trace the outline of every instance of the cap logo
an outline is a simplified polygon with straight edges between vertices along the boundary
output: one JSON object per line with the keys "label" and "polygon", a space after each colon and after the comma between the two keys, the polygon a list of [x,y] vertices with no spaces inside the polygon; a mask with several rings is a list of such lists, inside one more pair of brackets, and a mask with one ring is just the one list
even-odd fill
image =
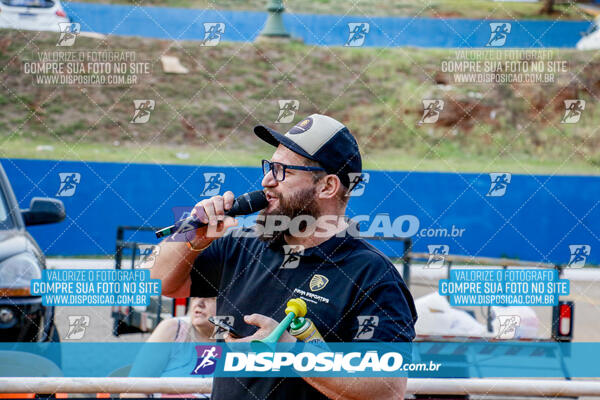
{"label": "cap logo", "polygon": [[311,156],[314,156],[317,151],[343,129],[344,125],[332,118],[322,115],[314,114],[305,118],[287,132],[285,136]]}
{"label": "cap logo", "polygon": [[310,117],[308,117],[301,121],[293,127],[288,131],[288,134],[298,134],[306,132],[307,130],[311,128],[313,123],[313,119]]}

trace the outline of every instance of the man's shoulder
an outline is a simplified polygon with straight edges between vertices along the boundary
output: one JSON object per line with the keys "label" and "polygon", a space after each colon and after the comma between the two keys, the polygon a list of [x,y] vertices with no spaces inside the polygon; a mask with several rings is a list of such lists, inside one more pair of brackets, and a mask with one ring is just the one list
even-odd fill
{"label": "man's shoulder", "polygon": [[359,272],[368,285],[392,281],[402,281],[402,277],[391,260],[386,255],[362,238],[350,238],[349,245],[351,249],[347,257],[346,262],[352,265],[359,270]]}
{"label": "man's shoulder", "polygon": [[385,254],[362,238],[358,237],[353,237],[349,239],[348,244],[352,249],[350,256],[354,258],[363,260],[371,265],[379,265],[390,267],[394,267],[394,264],[392,262]]}

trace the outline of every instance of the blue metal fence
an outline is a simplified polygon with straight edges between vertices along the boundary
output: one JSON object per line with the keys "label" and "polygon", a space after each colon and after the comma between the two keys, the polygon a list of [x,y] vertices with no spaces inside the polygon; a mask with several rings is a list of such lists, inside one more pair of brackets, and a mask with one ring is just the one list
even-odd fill
{"label": "blue metal fence", "polygon": [[[600,177],[584,176],[513,175],[503,196],[487,196],[491,186],[490,174],[381,171],[368,171],[370,176],[363,195],[350,198],[347,215],[367,214],[372,222],[376,215],[389,214],[391,221],[401,216],[414,215],[418,221],[417,233],[413,237],[414,251],[428,252],[428,245],[448,245],[450,253],[493,257],[506,256],[535,260],[564,263],[570,260],[570,245],[590,245],[592,251],[587,261],[600,265]],[[206,174],[224,173],[224,182],[219,191],[231,190],[237,194],[260,188],[261,174],[260,168],[107,163],[41,160],[0,159],[22,208],[27,208],[32,197],[39,196],[55,197],[60,187],[59,173],[79,173],[81,178],[72,196],[59,198],[65,203],[68,217],[61,223],[30,228],[31,232],[48,255],[114,254],[116,229],[118,225],[166,226],[172,224],[175,216],[173,209],[193,205],[204,197]],[[401,243],[375,242],[376,246],[390,256],[402,255]],[[135,232],[127,239],[154,242],[151,232]]]}
{"label": "blue metal fence", "polygon": [[[503,48],[573,47],[581,37],[579,33],[587,30],[591,23],[584,21],[539,21],[521,20],[501,21],[452,18],[448,19],[405,17],[375,17],[298,14],[285,13],[284,23],[293,36],[301,38],[307,45],[342,46],[349,40],[349,23],[368,22],[370,30],[362,45],[368,47],[385,47],[404,46],[454,48],[485,47],[490,39],[490,22],[508,22],[512,25]],[[91,31],[105,34],[124,35],[176,40],[202,40],[204,36],[204,22],[221,22],[225,24],[225,31],[221,39],[229,41],[254,41],[259,34],[267,18],[267,12],[232,11],[101,4],[66,2],[63,6],[72,21],[81,23],[81,31]]]}

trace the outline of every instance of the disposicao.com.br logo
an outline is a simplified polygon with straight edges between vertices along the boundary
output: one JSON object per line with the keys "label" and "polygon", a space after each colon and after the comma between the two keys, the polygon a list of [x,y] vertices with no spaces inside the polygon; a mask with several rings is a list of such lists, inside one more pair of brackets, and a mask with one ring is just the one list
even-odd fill
{"label": "disposicao.com.br logo", "polygon": [[361,373],[427,371],[437,371],[441,364],[432,362],[426,363],[405,363],[402,354],[395,352],[386,352],[380,355],[377,351],[368,351],[364,352],[322,352],[318,353],[306,352],[297,353],[287,352],[262,352],[258,353],[232,352],[227,353],[224,364],[224,372],[278,372],[285,368],[292,368],[295,372],[342,373]]}

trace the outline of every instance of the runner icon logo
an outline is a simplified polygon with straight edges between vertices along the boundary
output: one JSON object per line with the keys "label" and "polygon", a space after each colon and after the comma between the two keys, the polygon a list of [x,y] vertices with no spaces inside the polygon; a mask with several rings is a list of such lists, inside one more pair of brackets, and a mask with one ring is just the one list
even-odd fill
{"label": "runner icon logo", "polygon": [[225,24],[218,22],[219,23],[212,22],[202,24],[204,27],[204,37],[201,42],[201,46],[215,46],[219,44],[221,37],[225,32]]}
{"label": "runner icon logo", "polygon": [[514,339],[516,334],[517,329],[520,325],[521,318],[517,315],[499,315],[498,318],[499,324],[499,328],[498,332],[496,336],[499,339]]}
{"label": "runner icon logo", "polygon": [[73,45],[76,39],[80,32],[80,23],[68,22],[63,23],[59,23],[60,36],[56,45],[58,47],[68,47]]}
{"label": "runner icon logo", "polygon": [[565,112],[563,117],[560,124],[573,124],[579,121],[583,111],[585,108],[586,104],[585,100],[574,99],[576,100],[564,100]]}
{"label": "runner icon logo", "polygon": [[89,327],[90,317],[86,315],[68,315],[69,326],[69,330],[67,334],[64,339],[73,340],[77,340],[83,338],[87,327]]}
{"label": "runner icon logo", "polygon": [[504,196],[508,185],[511,181],[511,177],[512,177],[511,173],[490,173],[490,188],[486,195],[486,196],[491,197],[499,197]]}
{"label": "runner icon logo", "polygon": [[202,346],[195,346],[198,358],[197,361],[196,366],[190,375],[210,375],[214,373],[217,364],[217,360],[221,358],[222,352],[221,346],[200,345]]}
{"label": "runner icon logo", "polygon": [[358,173],[353,172],[348,174],[349,176],[349,180],[350,184],[347,192],[347,196],[351,197],[355,197],[362,196],[364,193],[366,186],[370,179],[370,174],[366,172]]}
{"label": "runner icon logo", "polygon": [[431,99],[422,101],[423,105],[423,115],[421,119],[418,123],[418,125],[427,124],[432,124],[437,122],[442,111],[444,107],[444,101],[439,99]]}
{"label": "runner icon logo", "polygon": [[304,252],[304,245],[283,245],[284,254],[284,258],[280,268],[283,269],[293,269],[297,268],[300,262],[301,257]]}
{"label": "runner icon logo", "polygon": [[360,47],[364,44],[366,36],[370,30],[370,24],[366,22],[362,22],[358,23],[348,23],[349,34],[346,42],[343,46],[352,47]]}
{"label": "runner icon logo", "polygon": [[425,268],[441,268],[444,264],[445,260],[445,256],[449,255],[449,245],[428,245],[429,257]]}
{"label": "runner icon logo", "polygon": [[490,23],[490,31],[491,29],[490,37],[487,43],[486,42],[486,47],[501,47],[505,45],[508,36],[511,31],[511,23],[504,22],[502,23]]}
{"label": "runner icon logo", "polygon": [[278,100],[279,108],[279,113],[275,123],[290,123],[294,120],[295,114],[299,108],[299,100]]}
{"label": "runner icon logo", "polygon": [[374,334],[375,329],[378,325],[379,321],[379,316],[372,316],[369,315],[365,316],[357,316],[358,322],[358,327],[357,332],[353,340],[367,340],[372,338]]}
{"label": "runner icon logo", "polygon": [[78,184],[81,182],[81,177],[80,173],[73,173],[69,172],[67,173],[59,173],[60,184],[59,189],[56,195],[58,197],[70,197],[74,195]]}
{"label": "runner icon logo", "polygon": [[570,260],[566,267],[579,268],[585,265],[587,258],[590,254],[591,250],[591,245],[569,245],[570,253]]}
{"label": "runner icon logo", "polygon": [[218,172],[216,173],[203,173],[205,184],[201,196],[214,196],[219,194],[221,187],[225,180],[225,173]]}
{"label": "runner icon logo", "polygon": [[[212,333],[210,337],[212,339],[219,340],[223,340],[225,335],[227,331],[221,327],[217,325],[215,325]],[[232,326],[234,325],[234,316],[228,315],[224,316],[214,316],[214,319],[218,321],[222,322],[227,325]]]}
{"label": "runner icon logo", "polygon": [[138,100],[133,100],[134,104],[134,114],[130,123],[139,124],[148,122],[152,111],[155,109],[155,101],[148,99],[140,99]]}

